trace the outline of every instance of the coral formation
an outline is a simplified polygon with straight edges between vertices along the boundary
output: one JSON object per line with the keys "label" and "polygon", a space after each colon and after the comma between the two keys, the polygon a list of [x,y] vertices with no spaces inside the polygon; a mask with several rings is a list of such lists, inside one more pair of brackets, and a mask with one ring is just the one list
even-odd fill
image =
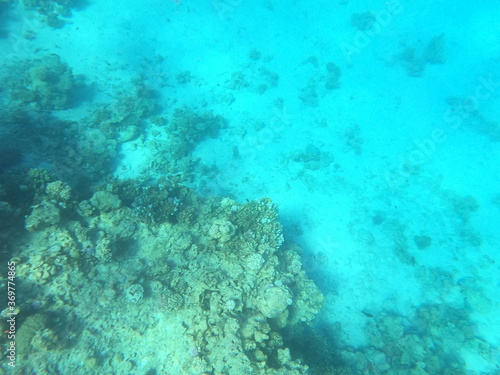
{"label": "coral formation", "polygon": [[431,246],[432,240],[432,238],[428,236],[422,235],[416,235],[418,236],[414,236],[414,241],[416,245],[419,250],[422,250],[430,246]]}
{"label": "coral formation", "polygon": [[464,365],[460,356],[460,351],[465,347],[476,345],[488,347],[484,341],[476,337],[467,312],[463,309],[457,309],[444,305],[422,305],[415,312],[413,316],[404,318],[393,314],[383,314],[370,320],[364,329],[370,343],[367,348],[358,350],[346,349],[342,351],[343,358],[353,366],[353,370],[360,374],[368,370],[373,374],[392,374],[396,372],[403,374],[465,374]]}
{"label": "coral formation", "polygon": [[[184,156],[192,150],[200,142],[207,137],[216,138],[221,130],[227,125],[223,117],[214,115],[210,113],[199,114],[189,108],[178,108],[174,111],[171,129],[177,139],[177,154],[173,154],[178,158]],[[172,144],[176,144],[175,140]]]}
{"label": "coral formation", "polygon": [[139,284],[132,284],[126,289],[125,294],[128,300],[129,300],[134,303],[138,303],[143,300],[144,288]]}
{"label": "coral formation", "polygon": [[341,72],[340,67],[339,67],[333,62],[328,62],[326,65],[327,75],[325,79],[325,87],[328,89],[332,89],[339,88],[340,84],[339,79],[340,81]]}
{"label": "coral formation", "polygon": [[296,162],[303,163],[304,169],[314,170],[318,170],[329,166],[333,160],[333,156],[328,152],[321,151],[317,146],[310,144],[306,146],[305,151],[294,151],[291,156],[291,159]]}
{"label": "coral formation", "polygon": [[27,229],[31,231],[45,227],[51,226],[59,223],[60,219],[60,212],[58,208],[51,202],[44,201],[39,204],[33,207],[32,213],[27,217],[25,225]]}
{"label": "coral formation", "polygon": [[[99,18],[64,30],[44,30],[40,20],[53,28],[63,28],[74,9],[92,4],[78,0],[0,0],[0,38],[6,48],[0,114],[0,258],[16,264],[18,372],[24,374],[175,374],[234,375],[463,374],[472,361],[496,363],[497,349],[478,336],[469,313],[494,313],[496,307],[480,280],[495,263],[494,254],[482,253],[482,239],[472,223],[485,197],[446,193],[449,228],[458,235],[442,240],[436,230],[442,218],[430,211],[424,214],[433,226],[411,227],[401,207],[402,190],[395,196],[380,197],[380,206],[360,205],[353,214],[362,213],[372,228],[361,227],[358,218],[347,224],[369,267],[383,238],[372,229],[386,230],[389,245],[404,268],[413,269],[423,288],[434,285],[441,302],[413,307],[413,313],[402,317],[393,311],[405,311],[390,294],[384,302],[392,311],[377,312],[372,305],[355,311],[363,298],[357,292],[350,307],[336,305],[345,281],[363,265],[350,257],[346,246],[333,245],[333,238],[310,239],[320,247],[345,251],[336,263],[353,265],[331,283],[320,271],[313,276],[328,287],[333,305],[325,321],[314,324],[325,298],[304,270],[315,271],[328,259],[322,250],[310,256],[304,267],[299,246],[285,241],[276,206],[268,197],[242,204],[232,199],[198,195],[218,173],[216,184],[231,172],[231,181],[249,182],[251,175],[244,166],[251,151],[261,160],[271,160],[281,146],[287,147],[303,135],[310,143],[295,151],[288,149],[285,163],[295,169],[310,190],[347,191],[358,202],[368,196],[345,175],[334,173],[349,166],[336,138],[318,140],[327,126],[340,135],[340,146],[360,156],[364,148],[359,124],[364,116],[345,109],[352,102],[372,110],[370,90],[339,92],[343,65],[351,66],[350,55],[362,50],[356,47],[335,63],[331,40],[302,33],[298,46],[305,41],[318,54],[293,67],[294,52],[271,56],[253,47],[242,66],[235,68],[221,60],[203,52],[193,65],[189,50],[174,55],[178,41],[161,37],[135,39],[137,20],[133,12],[111,25],[128,43],[114,51],[96,43],[99,56],[82,55],[69,37],[82,34],[87,25],[99,24]],[[421,76],[427,66],[446,62],[446,38],[441,34],[407,47],[395,58],[411,76]],[[455,128],[467,127],[497,143],[500,139],[499,122],[482,114],[472,97],[448,99]],[[465,259],[461,246],[477,248],[466,256],[482,259],[473,277],[460,277],[458,272],[440,272],[423,264],[436,248],[449,244],[456,259]],[[389,13],[368,11],[352,14],[351,23],[363,48],[397,37],[399,24],[376,43],[373,37],[390,23]],[[95,81],[84,87],[81,79],[64,61],[82,57],[83,64],[74,65],[77,73],[88,66],[101,68]],[[420,177],[432,182],[421,163],[402,163],[405,181]],[[331,322],[342,314],[365,322],[364,332],[342,331],[344,322]],[[299,108],[287,91],[301,79],[298,97],[310,109]],[[285,233],[299,232],[309,223],[292,217]],[[370,271],[361,282],[373,291],[380,283]],[[0,311],[0,329],[8,333],[9,308]],[[358,176],[375,182],[379,176],[364,165]],[[342,337],[362,335],[367,345],[356,347]],[[250,38],[246,27],[236,30],[243,49]],[[211,158],[212,146],[232,142],[226,151]],[[489,79],[479,89],[488,99],[495,84]],[[262,102],[255,114],[244,113],[254,98]],[[405,96],[397,92],[393,109],[402,110]],[[178,33],[179,20],[159,18]],[[242,121],[231,128],[224,116],[237,107],[229,118]],[[222,69],[204,77],[214,60]],[[283,71],[286,82],[285,91],[276,91]],[[0,347],[4,353],[11,343],[2,334]],[[396,220],[383,204],[387,203],[400,213]],[[373,156],[375,142],[369,142],[366,153]],[[268,0],[264,6],[270,15],[275,6]],[[490,201],[500,208],[500,196],[494,195]],[[136,78],[122,79],[135,68]],[[218,38],[214,48],[224,46],[224,39]],[[6,290],[7,279],[0,276],[0,285]],[[385,131],[373,126],[379,139]],[[195,14],[188,6],[177,9]],[[265,118],[272,106],[275,116]],[[0,363],[0,370],[7,372],[7,364]],[[326,176],[327,185],[316,181]],[[53,52],[64,51],[64,59]]]}
{"label": "coral formation", "polygon": [[[18,314],[26,321],[21,327],[24,351],[23,360],[30,371],[60,371],[42,363],[56,363],[69,352],[76,353],[74,360],[82,371],[92,372],[97,365],[104,374],[125,366],[128,371],[152,371],[182,374],[248,373],[259,374],[306,374],[307,366],[294,359],[283,338],[283,329],[310,323],[323,304],[323,296],[301,268],[300,257],[295,249],[283,245],[282,227],[278,222],[277,206],[267,198],[242,204],[227,198],[202,199],[187,188],[165,180],[161,189],[155,184],[142,185],[132,181],[112,182],[95,190],[87,199],[82,199],[65,183],[32,171],[26,180],[30,185],[33,207],[25,222],[32,236],[11,237],[12,250],[23,248],[22,261],[17,258],[21,292],[26,300]],[[139,210],[133,195],[139,192],[144,196],[156,192],[149,202],[166,210],[165,214],[155,213],[156,220],[149,220],[147,211],[155,212],[152,206]],[[67,324],[78,324],[75,330],[83,334],[78,336],[62,333],[48,322],[55,316],[66,316]],[[158,349],[172,354],[165,356],[152,356],[148,342],[164,340]],[[161,200],[168,200],[175,194],[183,202],[173,209],[161,204]],[[82,337],[95,334],[95,327],[101,327],[99,342],[91,344]],[[104,358],[85,357],[91,345],[94,351],[107,353]],[[124,331],[116,331],[117,324],[124,327]],[[122,344],[112,343],[117,336]],[[150,358],[147,364],[138,358]],[[169,220],[173,212],[177,220]],[[14,250],[11,257],[20,255]]]}
{"label": "coral formation", "polygon": [[[262,57],[262,53],[255,49],[253,49],[248,52],[249,63],[244,65],[243,70],[232,72],[229,78],[224,83],[224,87],[232,91],[252,91],[261,95],[265,94],[268,90],[278,86],[279,80],[279,74],[276,72],[269,69],[266,65],[260,64],[262,58],[262,62],[267,63],[273,58],[269,56]],[[227,104],[231,104],[234,100],[234,96],[230,94],[225,96]]]}
{"label": "coral formation", "polygon": [[312,69],[312,73],[308,80],[307,84],[300,90],[299,97],[303,104],[307,106],[314,107],[318,106],[321,96],[326,94],[325,89],[328,90],[336,89],[340,87],[340,78],[342,73],[340,67],[332,61],[327,62],[324,66],[324,70],[320,68],[320,64],[318,60],[315,56],[311,56],[302,64]]}
{"label": "coral formation", "polygon": [[292,304],[293,301],[292,296],[288,289],[281,287],[274,286],[270,286],[261,294],[257,302],[257,306],[260,311],[265,317],[270,318],[277,318],[286,311],[287,307]]}
{"label": "coral formation", "polygon": [[71,92],[75,85],[75,79],[69,66],[62,62],[59,56],[55,54],[51,54],[27,63],[28,67],[23,67],[23,73],[20,74],[20,81],[15,80],[11,83],[12,87],[12,98],[24,104],[32,103],[37,109],[50,110],[55,110],[68,108],[70,101]]}
{"label": "coral formation", "polygon": [[363,31],[367,31],[371,30],[377,21],[376,16],[377,16],[376,12],[372,11],[364,11],[366,12],[358,13],[353,13],[351,17],[351,25],[357,28],[358,30]]}
{"label": "coral formation", "polygon": [[445,52],[445,46],[446,42],[444,34],[432,37],[423,51],[418,51],[418,49],[412,46],[406,46],[404,51],[396,58],[401,61],[405,67],[409,76],[420,77],[423,73],[427,64],[442,64],[446,61]]}
{"label": "coral formation", "polygon": [[211,225],[209,229],[208,234],[211,238],[219,240],[221,242],[225,242],[229,240],[236,232],[236,228],[230,221],[222,219],[215,219]]}
{"label": "coral formation", "polygon": [[66,22],[63,17],[71,17],[72,13],[71,14],[72,9],[78,4],[79,0],[21,0],[25,8],[31,10],[36,10],[42,16],[45,23],[51,27],[56,28],[60,28],[64,26]]}

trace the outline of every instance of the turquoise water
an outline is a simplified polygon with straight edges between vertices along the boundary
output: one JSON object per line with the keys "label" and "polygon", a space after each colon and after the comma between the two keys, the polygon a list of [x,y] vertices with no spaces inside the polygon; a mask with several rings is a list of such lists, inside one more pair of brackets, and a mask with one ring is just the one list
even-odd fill
{"label": "turquoise water", "polygon": [[[0,1],[1,98],[0,146],[1,256],[3,264],[16,259],[20,289],[16,370],[3,361],[4,372],[24,369],[24,373],[209,374],[500,374],[499,262],[500,178],[500,2],[339,0],[319,2],[223,0],[196,3],[185,0],[152,0],[147,2],[41,1]],[[209,274],[220,273],[230,293],[214,298]],[[292,252],[300,255],[303,273],[283,266]],[[212,315],[221,317],[225,329],[199,328]],[[275,315],[262,299],[289,301]],[[312,280],[325,299],[320,309],[319,294],[305,280]],[[249,266],[248,277],[235,270]],[[233,348],[222,338],[240,343]],[[218,337],[220,348],[207,337]],[[318,298],[306,301],[307,291]],[[83,305],[96,307],[83,313]],[[2,340],[4,353],[10,344]]]}

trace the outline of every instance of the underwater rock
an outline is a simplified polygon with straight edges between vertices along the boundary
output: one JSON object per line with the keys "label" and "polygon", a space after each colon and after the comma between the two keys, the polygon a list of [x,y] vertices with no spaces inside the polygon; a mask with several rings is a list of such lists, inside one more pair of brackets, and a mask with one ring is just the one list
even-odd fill
{"label": "underwater rock", "polygon": [[341,68],[336,65],[336,64],[332,62],[328,62],[326,65],[327,75],[324,80],[325,82],[325,88],[328,89],[335,89],[340,87]]}
{"label": "underwater rock", "polygon": [[95,207],[102,212],[108,212],[121,206],[121,201],[118,196],[109,192],[105,191],[97,191],[90,200],[90,203]]}
{"label": "underwater rock", "polygon": [[376,12],[372,11],[364,11],[366,12],[358,13],[353,13],[351,17],[351,25],[355,27],[359,30],[365,32],[371,30],[376,23],[377,21],[376,16],[377,16]]}
{"label": "underwater rock", "polygon": [[276,287],[272,286],[274,287],[267,288],[261,296],[258,301],[258,307],[262,314],[268,318],[276,318],[280,316],[287,308],[293,302],[291,293],[286,289],[282,287]]}
{"label": "underwater rock", "polygon": [[26,218],[25,223],[25,228],[30,231],[32,231],[53,225],[58,224],[60,220],[60,212],[58,208],[52,202],[42,201],[41,203],[33,207],[31,214]]}
{"label": "underwater rock", "polygon": [[304,105],[311,107],[317,107],[319,104],[319,99],[316,88],[313,84],[310,83],[310,84],[301,89],[299,96],[300,99]]}
{"label": "underwater rock", "polygon": [[78,204],[78,212],[81,216],[85,217],[89,217],[93,215],[96,210],[96,206],[92,205],[90,201],[86,200],[82,201]]}
{"label": "underwater rock", "polygon": [[27,62],[28,67],[19,81],[15,82],[11,82],[12,90],[12,98],[25,104],[31,103],[39,109],[48,110],[59,110],[68,108],[69,106],[71,92],[76,83],[70,67],[61,61],[60,57],[55,54],[51,54],[36,60]]}
{"label": "underwater rock", "polygon": [[304,164],[304,168],[312,170],[318,170],[329,166],[333,160],[333,156],[328,152],[324,152],[314,145],[310,144],[306,146],[305,151],[296,151],[292,152],[291,159],[296,162],[300,162]]}
{"label": "underwater rock", "polygon": [[182,295],[178,294],[172,294],[166,298],[165,309],[168,311],[177,311],[183,306],[184,302]]}
{"label": "underwater rock", "polygon": [[424,53],[424,57],[427,63],[436,64],[441,64],[445,63],[446,59],[445,54],[445,38],[444,34],[438,35],[440,36],[435,36],[430,40]]}
{"label": "underwater rock", "polygon": [[62,28],[68,21],[61,17],[72,17],[72,8],[77,7],[80,1],[76,0],[52,0],[54,1],[46,0],[23,0],[22,3],[26,10],[36,10],[42,16],[42,20],[49,26],[53,28]]}
{"label": "underwater rock", "polygon": [[249,256],[246,263],[248,269],[252,271],[259,271],[265,262],[265,261],[261,254],[256,253]]}
{"label": "underwater rock", "polygon": [[221,242],[225,242],[229,240],[235,234],[236,228],[230,221],[222,219],[216,219],[214,221],[209,229],[208,234],[211,238],[219,240]]}
{"label": "underwater rock", "polygon": [[180,158],[190,153],[195,147],[199,143],[208,137],[213,138],[217,138],[221,129],[226,128],[226,120],[221,116],[214,116],[211,112],[207,112],[200,114],[190,108],[185,107],[181,109],[177,107],[173,115],[173,119],[170,125],[171,133],[175,134],[179,143],[177,147],[178,151],[177,155],[173,156]]}
{"label": "underwater rock", "polygon": [[165,288],[161,281],[156,280],[152,280],[149,284],[149,287],[151,291],[154,295],[161,293]]}
{"label": "underwater rock", "polygon": [[56,275],[57,271],[56,265],[54,264],[54,260],[58,254],[49,254],[43,257],[40,255],[33,255],[30,259],[28,263],[23,263],[19,265],[18,270],[19,275],[26,279],[31,281],[38,285],[42,285],[47,283],[52,280],[54,275]]}
{"label": "underwater rock", "polygon": [[177,251],[181,251],[186,250],[192,245],[193,241],[192,235],[189,232],[185,231],[176,231],[170,238],[169,240],[169,244],[173,249]]}
{"label": "underwater rock", "polygon": [[107,238],[104,232],[99,232],[99,239],[96,247],[95,248],[95,254],[94,254],[96,258],[104,262],[107,262],[111,260],[113,255],[113,246],[111,240]]}
{"label": "underwater rock", "polygon": [[143,300],[144,288],[139,284],[132,284],[126,289],[125,294],[126,298],[130,301],[134,303],[138,303]]}
{"label": "underwater rock", "polygon": [[[40,314],[35,314],[35,315],[27,317],[16,333],[16,344],[17,350],[21,351],[25,353],[29,352],[31,345],[35,344],[34,348],[37,349],[37,340],[33,341],[35,336],[37,332],[41,332],[45,328],[47,327],[47,319],[44,315]],[[44,344],[40,343],[42,348],[46,348],[48,343]]]}
{"label": "underwater rock", "polygon": [[71,189],[69,185],[60,181],[55,181],[47,184],[46,189],[47,196],[52,200],[60,203],[64,203],[68,201],[71,197]]}
{"label": "underwater rock", "polygon": [[419,250],[422,250],[432,245],[432,238],[428,236],[422,235],[423,236],[416,235],[418,236],[414,236],[414,241],[416,245]]}

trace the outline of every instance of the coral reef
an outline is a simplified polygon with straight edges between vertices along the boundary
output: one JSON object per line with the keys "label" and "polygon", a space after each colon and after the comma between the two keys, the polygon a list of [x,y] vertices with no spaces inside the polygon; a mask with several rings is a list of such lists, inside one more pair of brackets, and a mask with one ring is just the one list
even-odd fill
{"label": "coral reef", "polygon": [[342,73],[340,67],[331,61],[327,62],[324,66],[324,70],[320,68],[320,64],[318,60],[315,56],[311,56],[303,62],[303,65],[312,70],[311,74],[306,85],[302,87],[299,94],[299,98],[305,106],[315,107],[319,105],[320,98],[325,95],[329,91],[340,87],[340,78]]}
{"label": "coral reef", "polygon": [[318,170],[329,166],[333,160],[333,156],[328,152],[321,151],[319,148],[314,145],[310,144],[306,146],[305,151],[294,151],[291,155],[291,159],[296,162],[303,163],[303,168],[311,170]]}
{"label": "coral reef", "polygon": [[78,0],[22,0],[22,3],[26,9],[35,10],[42,16],[42,18],[47,25],[54,28],[60,28],[64,26],[66,22],[63,17],[71,17],[72,8],[76,7],[80,1]]}
{"label": "coral reef", "polygon": [[223,117],[219,116],[215,116],[210,113],[206,113],[200,114],[189,108],[177,108],[174,113],[172,123],[170,127],[171,131],[176,135],[176,140],[171,144],[176,145],[177,153],[173,153],[177,157],[182,157],[191,151],[200,142],[207,137],[214,138],[218,136],[220,130],[226,126],[226,123]]}
{"label": "coral reef", "polygon": [[[26,168],[36,168],[42,159],[57,177],[72,185],[88,181],[98,180],[111,173],[122,144],[140,138],[143,122],[154,113],[156,103],[154,95],[139,82],[132,82],[128,92],[119,94],[112,103],[98,106],[92,113],[78,121],[63,121],[50,111],[69,108],[76,99],[73,94],[73,87],[80,87],[80,83],[72,75],[71,68],[60,62],[58,55],[51,55],[45,58],[22,61],[18,67],[10,66],[7,70],[9,74],[6,81],[11,101],[0,110],[3,124],[7,130],[1,140],[0,145],[6,147],[5,152],[0,153],[0,171],[17,167],[23,162]],[[16,144],[15,148],[6,146]]]}
{"label": "coral reef", "polygon": [[442,64],[446,62],[445,51],[446,40],[444,34],[442,34],[432,38],[424,49],[419,51],[416,47],[410,46],[406,46],[404,50],[396,59],[400,61],[405,67],[408,75],[414,77],[421,77],[427,64]]}
{"label": "coral reef", "polygon": [[364,11],[366,12],[358,13],[353,13],[351,17],[351,25],[357,28],[358,30],[363,31],[367,31],[371,30],[376,23],[377,21],[376,16],[377,16],[376,12],[372,11]]}
{"label": "coral reef", "polygon": [[[261,95],[265,94],[268,90],[278,86],[279,80],[279,75],[276,71],[271,71],[265,64],[269,62],[272,58],[271,56],[262,56],[261,52],[255,49],[251,49],[248,54],[249,62],[243,65],[242,70],[232,72],[228,78],[224,83],[224,87],[233,91],[252,91]],[[235,100],[233,94],[226,94],[225,97],[226,104],[231,104]]]}
{"label": "coral reef", "polygon": [[446,305],[423,305],[417,308],[412,317],[401,317],[387,312],[371,319],[365,327],[365,332],[368,338],[369,346],[356,350],[348,348],[342,351],[342,355],[346,362],[352,365],[354,373],[389,374],[465,374],[464,364],[459,353],[466,347],[482,347],[481,351],[485,359],[490,356],[490,348],[486,342],[475,336],[474,328],[465,309],[456,309]]}
{"label": "coral reef", "polygon": [[[49,373],[60,370],[56,364],[71,352],[77,371],[108,373],[119,371],[171,373],[176,374],[306,374],[308,366],[293,358],[282,336],[283,330],[310,323],[323,305],[323,296],[301,268],[300,257],[296,250],[283,244],[282,226],[278,223],[277,206],[267,198],[242,204],[227,198],[201,199],[188,188],[167,180],[162,181],[162,187],[130,181],[112,182],[97,188],[85,199],[63,182],[39,170],[24,179],[29,185],[32,207],[25,220],[28,235],[10,236],[10,258],[16,261],[23,303],[20,307],[20,343],[23,347],[22,359],[27,371]],[[150,203],[139,207],[133,196],[137,193]],[[175,206],[161,204],[175,196],[183,203]],[[13,207],[17,204],[6,195],[5,203]],[[159,207],[152,221],[147,211],[154,212],[156,203]]]}
{"label": "coral reef", "polygon": [[70,100],[71,91],[75,85],[75,79],[69,66],[62,62],[59,56],[55,54],[51,54],[35,60],[26,62],[26,66],[21,66],[22,72],[16,77],[21,77],[20,80],[14,80],[11,82],[12,90],[12,98],[24,104],[32,103],[36,109],[51,110],[55,110],[68,108]]}

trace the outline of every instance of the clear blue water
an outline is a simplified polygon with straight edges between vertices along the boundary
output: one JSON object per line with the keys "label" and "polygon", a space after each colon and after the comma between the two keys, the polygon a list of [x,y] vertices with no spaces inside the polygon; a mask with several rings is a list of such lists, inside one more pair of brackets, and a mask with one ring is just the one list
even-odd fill
{"label": "clear blue water", "polygon": [[[386,0],[382,1],[342,0],[317,2],[224,0],[205,2],[166,0],[106,2],[86,1],[13,1],[0,3],[1,90],[0,155],[2,219],[6,229],[2,233],[5,263],[14,256],[32,265],[40,238],[7,226],[11,217],[34,216],[31,205],[40,204],[42,193],[25,196],[34,180],[21,175],[31,168],[45,169],[72,188],[71,209],[108,184],[131,180],[156,186],[176,178],[201,198],[226,197],[240,203],[268,197],[278,206],[285,242],[299,244],[303,271],[319,288],[326,301],[312,322],[298,334],[289,326],[282,334],[292,357],[308,365],[310,374],[356,373],[360,374],[500,374],[499,263],[500,181],[500,2]],[[175,349],[161,368],[134,357],[132,368],[116,366],[131,356],[124,350],[111,365],[110,356],[91,355],[89,366],[97,371],[104,362],[117,373],[205,373],[178,359]],[[177,195],[167,194],[161,202],[124,192],[120,202],[154,221],[168,220],[187,204]],[[72,234],[78,250],[100,261],[91,267],[99,273],[116,276],[117,294],[133,281],[121,279],[118,259],[105,263],[95,237],[88,243]],[[68,225],[76,216],[62,214],[61,219],[19,224],[35,232],[45,225]],[[41,314],[30,308],[21,313],[21,322],[52,316],[51,304]],[[47,349],[43,362],[61,361],[65,347]],[[155,262],[138,248],[127,255],[127,262]],[[39,284],[26,282],[21,298],[40,305],[32,296]],[[19,358],[18,367],[30,363],[38,345],[24,346],[26,358]],[[211,356],[217,353],[194,348],[191,357]],[[47,365],[46,373],[70,373],[64,365],[56,370]],[[144,241],[134,229],[126,236],[133,241]],[[255,352],[248,349],[241,354],[258,363]],[[95,197],[94,206],[110,212],[119,206],[99,206]],[[265,369],[280,368],[269,356]],[[212,373],[237,374],[239,370],[224,369]],[[153,363],[161,363],[160,356],[149,354]],[[39,337],[46,322],[32,332]],[[146,284],[147,275],[135,282]]]}

